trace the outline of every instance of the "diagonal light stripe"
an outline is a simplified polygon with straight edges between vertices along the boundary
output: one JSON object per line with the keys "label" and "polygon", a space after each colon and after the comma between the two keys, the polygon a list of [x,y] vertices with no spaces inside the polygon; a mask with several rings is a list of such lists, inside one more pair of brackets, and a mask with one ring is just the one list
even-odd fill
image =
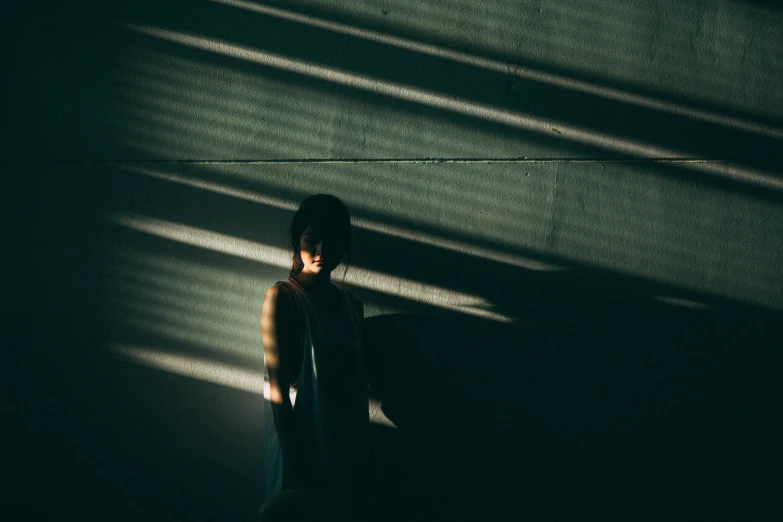
{"label": "diagonal light stripe", "polygon": [[[202,357],[142,347],[114,344],[111,349],[125,358],[139,364],[171,373],[263,396],[268,402],[270,399],[270,384],[264,380],[264,372],[221,362]],[[368,409],[371,422],[393,428],[397,428],[382,412],[381,404],[377,399],[370,397]],[[296,391],[291,390],[290,395],[293,405],[296,401]]]}
{"label": "diagonal light stripe", "polygon": [[290,265],[290,257],[287,251],[281,248],[269,246],[223,234],[163,220],[133,214],[125,213],[111,216],[110,221],[122,226],[159,237],[221,253],[277,267],[286,268]]}
{"label": "diagonal light stripe", "polygon": [[556,74],[548,73],[511,63],[507,63],[383,33],[356,27],[257,3],[240,0],[210,0],[215,2],[273,17],[367,40],[496,72],[600,97],[702,121],[777,138],[783,138],[783,129],[665,101],[617,89],[602,86]]}
{"label": "diagonal light stripe", "polygon": [[[129,213],[118,213],[109,217],[110,221],[118,225],[155,236],[281,268],[290,269],[290,254],[284,249],[177,223]],[[345,278],[347,284],[373,291],[441,308],[501,322],[513,322],[510,317],[491,311],[492,305],[483,298],[362,268],[353,268]]]}
{"label": "diagonal light stripe", "polygon": [[365,75],[349,72],[302,60],[293,59],[274,53],[259,50],[207,37],[141,25],[131,25],[131,29],[152,37],[206,51],[336,83],[349,87],[384,95],[531,131],[549,136],[602,147],[630,154],[661,158],[686,158],[691,157],[682,151],[671,151],[634,142],[606,134],[600,135],[586,128],[570,125],[560,121],[526,115],[467,100]]}
{"label": "diagonal light stripe", "polygon": [[[433,235],[393,226],[371,220],[352,217],[352,225],[364,229],[386,235],[475,257],[535,271],[566,271],[571,270],[566,267],[534,259],[478,247],[464,243]],[[141,167],[125,165],[124,168],[135,173],[201,189],[207,191],[294,212],[298,208],[298,204],[294,201],[276,198],[255,192],[188,176],[177,175]]]}
{"label": "diagonal light stripe", "polygon": [[131,30],[159,39],[293,73],[308,76],[352,88],[387,96],[543,135],[642,158],[664,160],[679,160],[677,165],[693,170],[777,190],[783,190],[783,180],[774,174],[731,164],[706,161],[684,151],[659,147],[555,120],[533,116],[500,108],[399,83],[341,70],[306,61],[289,58],[278,54],[229,43],[216,39],[142,25],[127,25]]}
{"label": "diagonal light stripe", "polygon": [[704,310],[714,310],[714,307],[705,303],[688,299],[668,296],[656,295],[650,295],[651,299],[657,301],[679,307]]}
{"label": "diagonal light stripe", "polygon": [[206,358],[126,345],[115,345],[111,348],[118,353],[135,362],[147,366],[173,373],[256,394],[263,394],[267,399],[269,395],[269,384],[264,382],[263,372],[212,360]]}

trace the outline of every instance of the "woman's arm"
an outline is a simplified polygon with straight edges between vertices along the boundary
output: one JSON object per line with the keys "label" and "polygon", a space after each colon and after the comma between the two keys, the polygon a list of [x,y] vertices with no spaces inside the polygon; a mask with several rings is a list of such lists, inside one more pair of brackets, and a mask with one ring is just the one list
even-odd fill
{"label": "woman's arm", "polygon": [[299,447],[292,406],[289,394],[292,372],[301,339],[300,322],[294,301],[289,289],[282,285],[274,285],[266,292],[261,317],[261,324],[266,364],[269,377],[271,406],[283,457],[283,485],[285,489],[300,486],[303,479],[301,461],[302,453]]}

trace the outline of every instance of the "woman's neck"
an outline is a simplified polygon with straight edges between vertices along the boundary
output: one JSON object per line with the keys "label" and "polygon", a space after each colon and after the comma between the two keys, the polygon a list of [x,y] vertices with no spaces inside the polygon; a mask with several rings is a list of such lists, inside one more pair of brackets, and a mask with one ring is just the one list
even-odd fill
{"label": "woman's neck", "polygon": [[330,274],[313,274],[301,272],[294,277],[302,286],[304,286],[316,289],[324,289],[329,288],[331,283]]}

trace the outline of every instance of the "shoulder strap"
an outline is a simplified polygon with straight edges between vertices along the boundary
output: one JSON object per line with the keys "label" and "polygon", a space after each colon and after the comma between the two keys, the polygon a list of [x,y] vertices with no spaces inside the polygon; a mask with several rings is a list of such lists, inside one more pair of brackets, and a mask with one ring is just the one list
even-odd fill
{"label": "shoulder strap", "polygon": [[283,280],[276,283],[278,285],[283,285],[287,287],[291,292],[294,298],[295,303],[300,313],[304,313],[304,310],[302,301],[302,297],[300,294],[296,284],[292,283],[290,279],[288,280]]}
{"label": "shoulder strap", "polygon": [[342,287],[339,286],[337,287],[343,295],[343,300],[346,306],[350,311],[356,321],[361,324],[363,318],[361,316],[358,310],[355,305],[355,300],[358,301],[353,295],[350,291]]}

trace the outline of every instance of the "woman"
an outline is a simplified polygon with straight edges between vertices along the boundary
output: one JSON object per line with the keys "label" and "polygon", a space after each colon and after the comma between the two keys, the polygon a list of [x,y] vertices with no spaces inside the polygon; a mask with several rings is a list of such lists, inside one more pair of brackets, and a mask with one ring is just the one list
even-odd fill
{"label": "woman", "polygon": [[293,263],[289,279],[273,285],[266,293],[262,310],[261,323],[272,415],[266,415],[267,435],[267,501],[260,511],[261,521],[292,520],[345,520],[357,515],[365,503],[368,450],[367,431],[368,423],[367,384],[361,335],[362,303],[346,291],[332,284],[331,275],[341,261],[350,259],[351,235],[350,215],[344,204],[334,196],[319,194],[305,199],[294,216],[290,231]]}

